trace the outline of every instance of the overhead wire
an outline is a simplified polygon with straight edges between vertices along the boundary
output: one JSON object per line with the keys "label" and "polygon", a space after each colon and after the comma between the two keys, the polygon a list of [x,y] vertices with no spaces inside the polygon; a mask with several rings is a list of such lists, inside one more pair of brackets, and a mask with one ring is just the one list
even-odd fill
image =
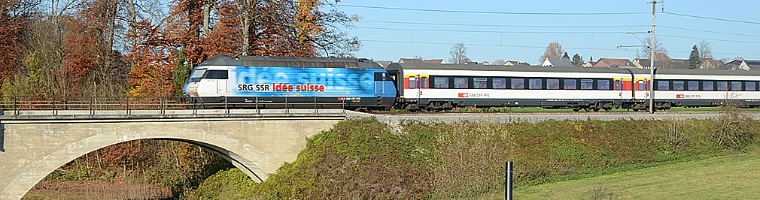
{"label": "overhead wire", "polygon": [[[370,42],[385,43],[398,43],[396,44],[403,43],[423,44],[438,45],[454,45],[457,43],[439,42],[417,41],[404,41],[384,40],[360,39],[360,41]],[[466,43],[465,45],[472,46],[498,47],[503,47],[524,48],[545,49],[545,46],[540,46],[518,45],[491,44]],[[625,49],[619,49],[597,48],[582,48],[566,47],[562,49],[575,50],[593,50],[616,51],[632,51]]]}
{"label": "overhead wire", "polygon": [[417,25],[423,25],[446,26],[458,26],[481,27],[509,27],[538,28],[542,28],[546,27],[551,28],[620,28],[643,27],[649,27],[652,25],[519,25],[497,24],[474,24],[452,23],[443,23],[421,22],[408,22],[394,21],[372,20],[361,20],[361,22],[379,23],[394,24]]}
{"label": "overhead wire", "polygon": [[[359,8],[404,11],[433,12],[474,14],[490,14],[513,15],[624,15],[647,14],[650,12],[514,12],[492,11],[476,11],[456,10],[434,9],[410,8],[354,5],[340,4],[336,6]],[[647,27],[650,25],[513,25],[491,24],[469,24],[447,23],[411,22],[385,21],[379,20],[366,20],[366,22],[375,23],[421,25],[452,26],[481,27],[510,27],[533,28],[551,27],[554,28],[615,28],[638,27]],[[533,34],[548,33],[586,34],[607,33],[620,33],[622,32],[602,31],[507,31],[477,30],[456,30],[434,29],[408,28],[397,28],[360,26],[355,28],[382,30],[424,31],[447,32],[465,32],[488,33],[529,33]],[[670,12],[661,12],[670,15],[727,22],[760,25],[760,22],[746,21],[702,16]],[[738,36],[760,38],[760,36],[746,34],[704,30],[662,25],[657,26],[669,29]],[[705,38],[662,34],[657,34],[658,36],[667,37],[689,39],[711,40],[715,41],[749,43],[760,43],[760,42],[750,41]],[[440,44],[450,45],[452,43],[426,42],[377,40],[361,40],[369,42],[401,43]],[[532,46],[493,44],[467,44],[474,46],[496,46],[526,48],[546,48],[544,47]],[[588,49],[614,51],[630,51],[627,49],[613,49],[595,48],[565,48],[568,49]],[[719,54],[729,54],[727,53],[716,53]]]}
{"label": "overhead wire", "polygon": [[408,8],[395,7],[373,6],[355,5],[343,4],[339,4],[336,6],[345,7],[361,8],[374,9],[389,10],[400,11],[412,11],[431,12],[454,13],[477,14],[490,14],[513,15],[625,15],[646,14],[650,12],[516,12],[494,11],[474,11],[456,10],[434,9]]}
{"label": "overhead wire", "polygon": [[747,24],[760,25],[760,22],[745,21],[739,20],[728,19],[711,17],[707,17],[694,15],[677,13],[671,12],[662,12],[665,14],[673,15],[678,16],[695,18],[702,19],[707,19],[711,20],[727,22],[742,23]]}
{"label": "overhead wire", "polygon": [[[360,20],[363,22],[389,24],[416,25],[445,26],[453,26],[476,27],[505,27],[512,28],[510,27],[527,28],[626,28],[647,27],[651,27],[651,25],[524,25],[502,24],[477,24],[467,23],[469,24],[461,23],[445,23],[423,22],[394,21],[377,20]],[[727,32],[713,31],[697,29],[686,28],[674,26],[658,25],[658,27],[663,28],[681,30],[699,32],[728,35],[748,37],[755,37],[760,38],[760,35],[755,35]]]}
{"label": "overhead wire", "polygon": [[431,29],[409,28],[401,28],[379,27],[374,27],[356,26],[355,28],[365,29],[386,30],[412,31],[438,32],[452,32],[475,33],[527,33],[536,34],[545,33],[552,34],[556,33],[573,34],[577,34],[600,33],[613,33],[618,34],[623,32],[616,31],[618,32],[606,31],[608,32],[600,31],[503,31],[481,30],[459,30],[437,29]]}

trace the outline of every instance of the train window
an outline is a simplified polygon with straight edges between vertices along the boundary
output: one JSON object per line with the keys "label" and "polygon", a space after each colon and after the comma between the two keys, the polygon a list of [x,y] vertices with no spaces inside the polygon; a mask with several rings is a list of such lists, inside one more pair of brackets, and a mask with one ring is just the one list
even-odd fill
{"label": "train window", "polygon": [[697,81],[690,81],[686,82],[688,83],[688,90],[691,91],[698,91],[699,89],[699,82]]}
{"label": "train window", "polygon": [[488,88],[487,83],[487,78],[473,78],[474,88]]}
{"label": "train window", "polygon": [[713,91],[714,89],[714,82],[712,81],[703,81],[702,84],[703,84],[702,89],[704,91]]}
{"label": "train window", "polygon": [[745,90],[748,91],[755,91],[756,89],[756,82],[746,82],[745,85]]}
{"label": "train window", "polygon": [[640,80],[637,82],[638,86],[638,91],[644,91],[648,90],[647,86],[645,85],[645,81],[641,80]]}
{"label": "train window", "polygon": [[542,80],[540,79],[529,79],[529,89],[536,90],[542,89]]}
{"label": "train window", "polygon": [[741,91],[742,89],[742,82],[738,81],[732,81],[731,84],[731,91]]}
{"label": "train window", "polygon": [[200,69],[198,70],[194,70],[191,75],[189,80],[187,81],[192,82],[196,82],[200,81],[200,80],[203,76],[206,70],[204,69]]}
{"label": "train window", "polygon": [[624,89],[623,88],[621,84],[621,81],[619,80],[615,80],[614,83],[615,85],[614,89],[619,91],[620,90]]}
{"label": "train window", "polygon": [[559,83],[559,79],[547,79],[547,89],[559,89],[560,87]]}
{"label": "train window", "polygon": [[428,78],[426,77],[420,77],[420,88],[426,89],[427,87],[428,89]]}
{"label": "train window", "polygon": [[469,78],[454,78],[454,88],[469,88],[468,79]]}
{"label": "train window", "polygon": [[434,88],[449,88],[449,78],[447,77],[434,77],[433,79],[434,84]]}
{"label": "train window", "polygon": [[228,71],[226,70],[209,70],[205,72],[204,78],[209,79],[228,79]]}
{"label": "train window", "polygon": [[679,91],[683,91],[684,89],[684,81],[673,81],[673,90]]}
{"label": "train window", "polygon": [[598,85],[597,89],[600,90],[609,90],[610,88],[610,80],[598,80],[597,83],[597,87]]}
{"label": "train window", "polygon": [[657,90],[664,90],[662,91],[670,90],[670,88],[669,81],[659,81],[655,82],[657,83]]}
{"label": "train window", "polygon": [[717,90],[720,91],[727,91],[728,89],[728,82],[726,81],[718,81],[717,84]]}
{"label": "train window", "polygon": [[493,88],[496,89],[505,89],[507,84],[506,82],[506,78],[493,78],[492,80],[493,84]]}
{"label": "train window", "polygon": [[511,81],[511,88],[514,89],[525,89],[525,84],[524,86],[525,79],[519,78],[512,78]]}
{"label": "train window", "polygon": [[591,79],[581,79],[581,89],[585,90],[589,90],[593,89],[593,80]]}
{"label": "train window", "polygon": [[574,79],[564,79],[564,89],[569,90],[573,90],[577,89],[577,81]]}
{"label": "train window", "polygon": [[415,77],[409,77],[408,79],[408,83],[409,89],[415,89],[417,88],[417,84],[416,79]]}

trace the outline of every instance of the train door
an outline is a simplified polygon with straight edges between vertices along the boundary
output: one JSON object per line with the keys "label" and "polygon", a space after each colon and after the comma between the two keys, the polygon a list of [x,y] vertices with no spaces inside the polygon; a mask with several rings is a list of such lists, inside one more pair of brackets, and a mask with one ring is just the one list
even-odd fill
{"label": "train door", "polygon": [[219,79],[221,80],[217,80],[217,90],[218,94],[223,95],[227,93],[227,79]]}
{"label": "train door", "polygon": [[210,81],[210,86],[217,89],[213,90],[217,95],[222,96],[226,95],[228,90],[228,71],[226,70],[207,70],[204,76],[204,79],[206,79]]}
{"label": "train door", "polygon": [[417,89],[418,95],[418,101],[419,99],[419,98],[423,98],[423,91],[425,91],[429,86],[429,75],[427,74],[419,74],[417,77],[416,81],[418,85],[418,91]]}
{"label": "train door", "polygon": [[417,74],[405,74],[404,77],[404,98],[409,99],[418,99],[419,97],[419,92],[417,86]]}
{"label": "train door", "polygon": [[644,99],[648,99],[649,95],[649,78],[636,78],[635,81],[636,81],[634,85],[636,87],[632,90],[635,90],[635,98],[640,100]]}
{"label": "train door", "polygon": [[422,95],[423,89],[427,89],[429,85],[429,74],[405,74],[404,83],[405,94],[405,98],[410,99],[415,99],[419,100],[423,94]]}
{"label": "train door", "polygon": [[632,88],[632,82],[631,78],[616,78],[615,77],[614,82],[615,91],[617,91],[621,101],[626,101],[631,99],[628,98],[635,98],[633,95],[635,94]]}
{"label": "train door", "polygon": [[375,96],[377,96],[379,98],[385,96],[385,85],[388,78],[387,79],[388,75],[387,72],[375,72],[374,76],[375,76],[374,80],[375,88],[375,92],[374,90]]}

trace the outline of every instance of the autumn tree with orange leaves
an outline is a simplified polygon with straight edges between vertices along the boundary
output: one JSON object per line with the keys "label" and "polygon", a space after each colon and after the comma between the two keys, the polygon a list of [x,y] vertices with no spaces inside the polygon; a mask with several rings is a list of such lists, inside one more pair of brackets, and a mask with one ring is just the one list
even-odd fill
{"label": "autumn tree with orange leaves", "polygon": [[133,69],[126,75],[130,78],[127,84],[129,88],[128,94],[133,97],[152,99],[166,98],[171,96],[174,92],[174,87],[172,79],[172,67],[173,63],[172,59],[168,59],[167,53],[175,50],[169,46],[166,41],[162,39],[163,35],[157,31],[150,22],[146,20],[142,20],[132,25],[133,29],[127,34],[127,38],[136,41],[137,45],[133,46],[129,54],[123,58],[127,61]]}

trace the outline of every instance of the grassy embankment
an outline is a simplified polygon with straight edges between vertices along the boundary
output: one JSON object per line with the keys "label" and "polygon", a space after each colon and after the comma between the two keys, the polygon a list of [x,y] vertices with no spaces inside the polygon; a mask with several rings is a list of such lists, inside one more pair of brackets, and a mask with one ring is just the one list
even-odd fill
{"label": "grassy embankment", "polygon": [[[196,189],[185,194],[189,198],[213,198],[232,199],[243,198],[266,199],[321,199],[348,198],[413,199],[486,198],[503,190],[504,162],[510,160],[516,161],[516,183],[518,191],[538,191],[538,185],[610,175],[615,175],[619,172],[656,167],[664,164],[703,159],[716,156],[741,154],[748,151],[754,152],[757,146],[753,139],[760,129],[760,123],[728,115],[725,119],[709,120],[662,121],[657,120],[639,121],[624,120],[614,121],[548,121],[535,124],[527,123],[503,124],[480,123],[436,124],[406,123],[400,131],[372,119],[344,121],[327,131],[310,138],[306,149],[300,153],[296,161],[285,165],[264,183],[256,184],[236,169],[222,171],[208,178]],[[602,193],[615,195],[629,183],[610,183]],[[554,190],[550,188],[537,193]],[[582,197],[568,196],[572,199]]]}
{"label": "grassy embankment", "polygon": [[[732,155],[687,162],[683,162],[624,172],[583,179],[566,181],[521,188],[515,191],[514,199],[607,199],[611,198],[620,199],[739,199],[754,198],[760,195],[756,188],[760,183],[760,174],[756,173],[760,162],[760,154],[755,153],[751,154]],[[503,192],[488,197],[498,198],[503,197]]]}

